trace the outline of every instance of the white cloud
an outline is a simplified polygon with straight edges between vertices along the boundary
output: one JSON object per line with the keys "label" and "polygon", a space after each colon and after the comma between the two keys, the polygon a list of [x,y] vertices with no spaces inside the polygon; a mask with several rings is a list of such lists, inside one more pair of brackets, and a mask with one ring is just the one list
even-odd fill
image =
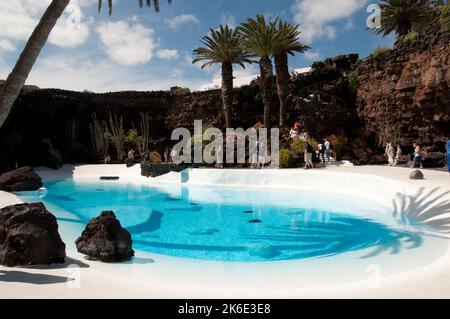
{"label": "white cloud", "polygon": [[76,1],[70,3],[66,9],[62,17],[58,21],[55,27],[52,31],[49,38],[49,42],[55,45],[62,47],[76,47],[84,43],[89,36],[89,24],[93,23],[90,21],[86,22],[83,12],[81,10],[80,4]]}
{"label": "white cloud", "polygon": [[158,46],[157,42],[154,38],[154,30],[144,27],[141,23],[136,23],[131,25],[123,21],[116,22],[104,22],[96,29],[111,59],[119,64],[128,65],[134,65],[148,63],[152,58],[154,49]]}
{"label": "white cloud", "polygon": [[307,52],[303,53],[304,56],[307,60],[312,61],[317,61],[321,59],[321,53],[319,52],[309,51],[305,51]]}
{"label": "white cloud", "polygon": [[172,70],[170,75],[171,75],[172,78],[181,78],[184,74],[183,70],[179,69],[180,68],[176,68]]}
{"label": "white cloud", "polygon": [[166,20],[167,25],[172,29],[176,29],[183,25],[188,24],[199,24],[200,22],[197,17],[191,14],[183,14],[178,16],[177,16],[170,19]]}
{"label": "white cloud", "polygon": [[[204,83],[206,77],[185,77],[182,70],[164,73],[156,71],[152,72],[138,70],[125,66],[114,64],[107,60],[91,60],[91,57],[85,56],[75,56],[67,54],[58,54],[39,59],[27,80],[27,84],[31,84],[36,85],[42,88],[57,88],[80,91],[87,90],[95,92],[104,92],[134,90],[148,91],[167,90],[171,87],[176,86],[188,87],[193,90],[197,89],[200,85]],[[5,69],[0,68],[0,78],[5,78],[7,74]]]}
{"label": "white cloud", "polygon": [[179,57],[178,50],[161,49],[159,50],[158,50],[157,54],[156,54],[158,58],[167,60],[176,59]]}
{"label": "white cloud", "polygon": [[297,0],[292,7],[292,11],[294,15],[294,21],[302,26],[302,37],[308,44],[319,38],[326,37],[324,38],[332,39],[336,37],[337,29],[333,24],[334,22],[351,17],[354,13],[362,8],[367,4],[368,0]]}
{"label": "white cloud", "polygon": [[[17,0],[13,1],[0,1],[0,40],[7,40],[17,42],[22,42],[27,40],[38,23],[43,14],[51,2],[51,0]],[[49,42],[55,45],[63,47],[75,47],[85,42],[89,35],[89,26],[90,22],[86,20],[81,8],[93,4],[95,0],[72,0],[68,6],[49,37]]]}
{"label": "white cloud", "polygon": [[237,24],[235,16],[232,14],[228,14],[226,13],[222,15],[221,19],[221,23],[225,25],[227,25],[231,28],[233,28],[233,29],[237,27]]}
{"label": "white cloud", "polygon": [[0,40],[0,51],[8,51],[12,52],[16,50],[16,48],[9,40],[3,39],[5,40]]}

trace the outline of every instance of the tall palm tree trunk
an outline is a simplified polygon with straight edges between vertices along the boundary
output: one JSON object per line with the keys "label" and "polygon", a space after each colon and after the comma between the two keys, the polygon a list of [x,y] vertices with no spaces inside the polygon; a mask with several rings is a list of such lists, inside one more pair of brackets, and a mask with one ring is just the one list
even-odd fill
{"label": "tall palm tree trunk", "polygon": [[270,117],[272,100],[273,78],[273,67],[272,62],[270,58],[266,56],[261,58],[260,61],[261,81],[262,99],[264,107],[264,127],[268,129],[270,128]]}
{"label": "tall palm tree trunk", "polygon": [[15,66],[4,84],[0,94],[0,128],[1,128],[8,116],[15,101],[20,93],[31,70],[47,40],[52,30],[71,0],[53,0],[46,11],[30,37]]}
{"label": "tall palm tree trunk", "polygon": [[232,122],[231,115],[233,100],[233,70],[232,63],[228,62],[224,62],[222,65],[222,93],[223,109],[225,120],[226,128],[232,128]]}
{"label": "tall palm tree trunk", "polygon": [[290,91],[290,77],[288,63],[288,57],[287,53],[283,53],[275,56],[275,64],[277,80],[277,88],[279,99],[280,108],[279,109],[279,125],[280,129],[284,127],[285,123],[285,113],[287,106],[288,98]]}

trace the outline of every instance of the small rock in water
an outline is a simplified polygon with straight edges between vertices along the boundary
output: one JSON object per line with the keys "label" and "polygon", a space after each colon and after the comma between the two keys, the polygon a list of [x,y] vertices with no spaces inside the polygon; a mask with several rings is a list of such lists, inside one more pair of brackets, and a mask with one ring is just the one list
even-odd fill
{"label": "small rock in water", "polygon": [[262,223],[262,221],[258,219],[252,219],[254,220],[249,220],[249,223]]}
{"label": "small rock in water", "polygon": [[424,177],[423,173],[419,170],[416,170],[412,172],[409,177],[412,180],[423,180],[424,178]]}
{"label": "small rock in water", "polygon": [[213,235],[220,232],[218,229],[213,228],[211,229],[201,229],[189,232],[190,235],[194,235],[207,236]]}
{"label": "small rock in water", "polygon": [[255,212],[251,210],[247,210],[247,211],[242,212],[245,214],[252,214]]}

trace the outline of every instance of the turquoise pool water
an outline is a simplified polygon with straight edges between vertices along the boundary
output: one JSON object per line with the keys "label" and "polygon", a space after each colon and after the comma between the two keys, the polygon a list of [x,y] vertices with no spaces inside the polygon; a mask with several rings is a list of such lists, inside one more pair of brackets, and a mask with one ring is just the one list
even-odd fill
{"label": "turquoise pool water", "polygon": [[[76,225],[85,224],[104,210],[112,210],[121,222],[132,234],[134,249],[153,253],[186,258],[232,262],[270,261],[328,257],[360,250],[365,252],[360,258],[368,258],[386,253],[395,254],[404,249],[414,249],[423,244],[419,229],[403,229],[401,225],[389,223],[393,219],[383,208],[364,200],[337,195],[273,189],[169,186],[163,188],[114,182],[75,182],[71,180],[45,181],[46,194],[39,197],[35,194],[31,196],[33,201],[41,201],[71,215],[55,213],[59,221]],[[29,193],[26,201],[30,201]]]}

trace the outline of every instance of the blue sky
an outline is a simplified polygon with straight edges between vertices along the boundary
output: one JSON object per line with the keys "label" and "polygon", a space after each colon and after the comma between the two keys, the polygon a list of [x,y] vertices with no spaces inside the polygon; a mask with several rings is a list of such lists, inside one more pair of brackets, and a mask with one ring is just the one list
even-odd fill
{"label": "blue sky", "polygon": [[[366,56],[379,46],[393,46],[393,37],[383,38],[365,29],[368,14],[366,10],[369,0],[174,0],[171,6],[162,0],[160,14],[146,8],[139,9],[138,0],[115,0],[112,16],[108,16],[106,8],[99,16],[95,0],[73,0],[53,32],[27,82],[42,87],[52,87],[100,92],[124,90],[158,90],[177,85],[189,87],[194,90],[218,77],[218,67],[205,70],[191,64],[192,50],[198,47],[200,38],[208,32],[209,28],[214,28],[223,23],[235,25],[257,14],[263,14],[268,17],[280,16],[284,19],[301,24],[303,34],[301,40],[313,47],[309,52],[290,59],[290,68],[309,67],[313,61],[348,53],[358,53],[362,57]],[[16,60],[26,40],[51,0],[17,0],[0,2],[0,78],[5,78]],[[236,69],[236,77],[258,73],[258,68],[254,65],[244,70]]]}

